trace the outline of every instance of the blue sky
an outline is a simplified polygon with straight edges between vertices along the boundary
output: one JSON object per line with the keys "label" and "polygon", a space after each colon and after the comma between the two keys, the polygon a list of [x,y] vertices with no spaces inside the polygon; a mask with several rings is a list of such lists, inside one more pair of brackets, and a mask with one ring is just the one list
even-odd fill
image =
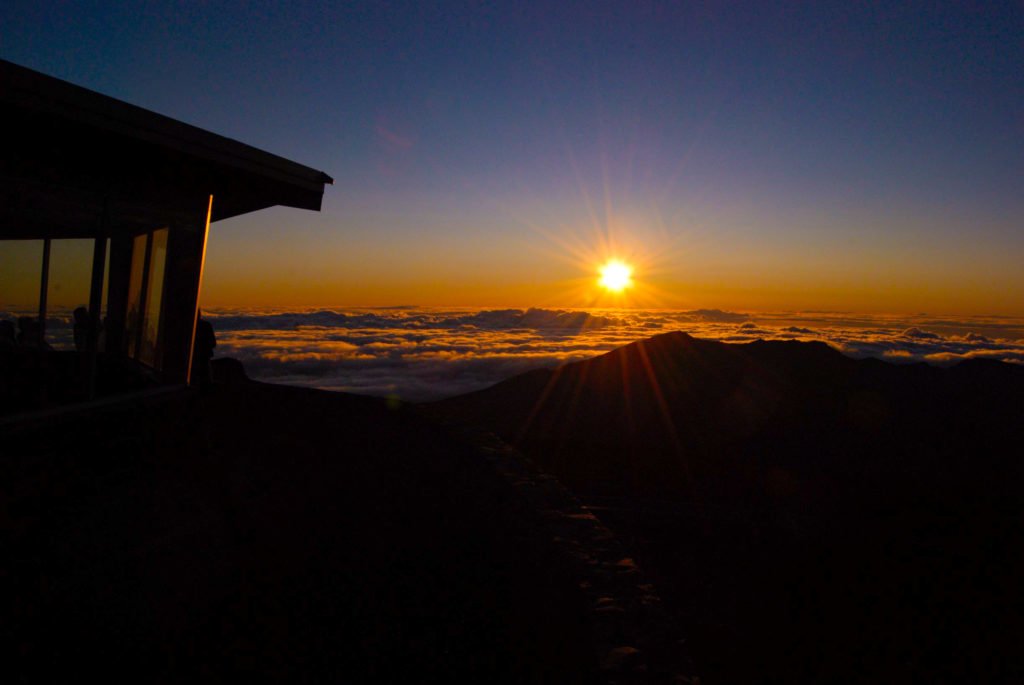
{"label": "blue sky", "polygon": [[[1019,3],[573,3],[111,3],[5,3],[0,10],[0,56],[322,169],[335,178],[320,215],[281,209],[223,223],[211,237],[209,296],[220,303],[469,304],[574,304],[568,282],[591,275],[572,244],[598,256],[600,241],[639,253],[666,304],[701,306],[808,306],[869,308],[889,291],[901,307],[1024,313],[1024,279],[1015,265],[1024,250],[1024,7]],[[281,278],[269,287],[257,276],[270,270]]]}

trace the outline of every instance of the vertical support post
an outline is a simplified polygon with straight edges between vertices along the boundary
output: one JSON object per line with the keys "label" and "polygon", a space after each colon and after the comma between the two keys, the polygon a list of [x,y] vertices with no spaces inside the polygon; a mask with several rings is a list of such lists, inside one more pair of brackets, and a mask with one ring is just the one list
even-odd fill
{"label": "vertical support post", "polygon": [[40,288],[38,319],[38,329],[39,333],[38,346],[43,349],[45,343],[45,330],[47,310],[48,283],[50,262],[51,242],[51,238],[44,239]]}
{"label": "vertical support post", "polygon": [[86,399],[95,399],[96,389],[98,347],[101,319],[102,295],[105,274],[104,269],[106,260],[108,212],[107,202],[105,200],[100,218],[100,222],[94,244],[89,303],[89,320],[88,337],[86,343],[85,373],[86,391]]}
{"label": "vertical support post", "polygon": [[153,239],[153,234],[151,230],[146,235],[139,303],[136,319],[132,324],[135,328],[134,340],[130,342],[129,350],[134,350],[131,357],[138,359],[144,333],[144,326],[148,296],[151,255]]}
{"label": "vertical support post", "polygon": [[161,375],[165,383],[182,384],[191,384],[193,379],[192,358],[194,349],[209,226],[211,217],[213,196],[206,196],[201,200],[205,214],[201,210],[191,215],[184,214],[177,217],[170,226],[168,239],[163,316],[162,320],[164,352]]}
{"label": "vertical support post", "polygon": [[209,196],[205,222],[202,230],[201,245],[201,251],[195,297],[187,366],[187,384],[191,387],[193,379],[193,363],[195,355],[195,341],[200,309],[199,309],[204,271],[209,229],[212,210],[213,194]]}
{"label": "vertical support post", "polygon": [[112,234],[110,240],[110,259],[108,284],[109,284],[107,308],[107,327],[105,333],[105,355],[123,357],[127,346],[125,332],[132,246],[132,237],[123,234],[117,235]]}

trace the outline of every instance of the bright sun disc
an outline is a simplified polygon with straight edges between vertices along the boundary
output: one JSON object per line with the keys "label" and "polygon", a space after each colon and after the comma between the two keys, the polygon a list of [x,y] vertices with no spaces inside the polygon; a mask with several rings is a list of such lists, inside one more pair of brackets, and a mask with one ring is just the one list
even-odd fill
{"label": "bright sun disc", "polygon": [[632,284],[632,269],[629,265],[617,260],[611,260],[604,264],[600,269],[600,277],[599,282],[601,286],[610,291],[615,292],[621,292]]}

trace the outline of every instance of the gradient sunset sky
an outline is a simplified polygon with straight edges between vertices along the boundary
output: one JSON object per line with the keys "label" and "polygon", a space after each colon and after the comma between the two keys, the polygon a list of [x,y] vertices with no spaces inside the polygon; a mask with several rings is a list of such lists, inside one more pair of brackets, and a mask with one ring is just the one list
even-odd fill
{"label": "gradient sunset sky", "polygon": [[[1024,315],[1024,3],[1003,3],[487,3],[210,3],[7,2],[0,5],[0,57],[213,131],[328,172],[336,181],[325,193],[323,213],[277,208],[212,225],[203,300],[205,306],[383,306],[387,305],[716,307],[734,309],[802,309]],[[621,297],[597,293],[597,265],[611,255],[634,263],[636,286]]]}

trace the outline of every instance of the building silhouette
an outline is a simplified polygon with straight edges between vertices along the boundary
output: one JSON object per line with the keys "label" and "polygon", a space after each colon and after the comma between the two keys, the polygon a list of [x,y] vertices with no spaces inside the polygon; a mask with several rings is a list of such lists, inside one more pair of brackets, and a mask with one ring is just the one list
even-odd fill
{"label": "building silhouette", "polygon": [[[93,241],[87,325],[73,383],[74,392],[45,395],[7,387],[7,411],[40,408],[63,396],[86,399],[121,389],[108,369],[133,369],[159,385],[189,384],[209,223],[278,205],[319,211],[325,184],[333,181],[324,173],[233,140],[0,59],[0,108],[5,122],[0,160],[0,239],[41,241],[38,313],[40,356],[45,345],[51,245],[56,241],[85,238]],[[25,356],[4,362],[6,366],[23,367],[5,374],[8,386],[55,382],[25,369]],[[37,357],[26,365],[38,369],[61,367]]]}

